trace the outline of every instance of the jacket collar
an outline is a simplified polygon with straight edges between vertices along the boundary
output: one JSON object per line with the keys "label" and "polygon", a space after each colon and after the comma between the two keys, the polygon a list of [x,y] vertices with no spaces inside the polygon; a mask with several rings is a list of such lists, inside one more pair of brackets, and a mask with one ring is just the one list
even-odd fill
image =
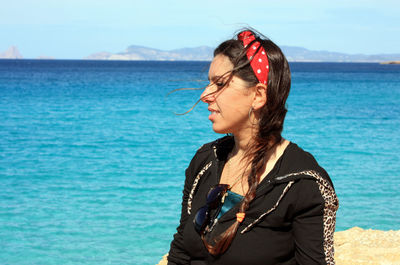
{"label": "jacket collar", "polygon": [[234,137],[230,135],[229,135],[227,136],[226,136],[216,140],[212,145],[212,147],[214,151],[215,158],[219,161],[224,161],[226,160],[228,155],[232,150],[234,146],[235,142],[234,141]]}

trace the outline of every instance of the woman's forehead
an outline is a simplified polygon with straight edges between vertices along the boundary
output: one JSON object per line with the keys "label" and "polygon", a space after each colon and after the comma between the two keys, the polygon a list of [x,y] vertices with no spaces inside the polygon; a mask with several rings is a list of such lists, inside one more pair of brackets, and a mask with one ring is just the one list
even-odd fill
{"label": "woman's forehead", "polygon": [[215,56],[210,66],[209,71],[209,79],[212,80],[216,78],[217,77],[218,78],[225,75],[230,72],[233,68],[233,65],[227,56],[223,55],[218,55],[216,56]]}

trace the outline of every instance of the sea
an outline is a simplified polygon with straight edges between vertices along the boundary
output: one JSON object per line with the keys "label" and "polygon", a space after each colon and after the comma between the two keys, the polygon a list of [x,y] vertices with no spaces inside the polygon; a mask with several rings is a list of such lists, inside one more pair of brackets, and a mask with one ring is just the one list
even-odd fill
{"label": "sea", "polygon": [[[212,132],[206,104],[201,102],[188,113],[181,116],[195,104],[207,82],[209,62],[127,61],[49,60],[0,60],[0,264],[156,264],[169,249],[170,242],[179,222],[184,172],[196,150],[203,144],[222,136]],[[356,226],[366,229],[400,230],[400,65],[383,65],[375,63],[290,63],[292,74],[292,86],[288,102],[288,111],[283,136],[311,153],[332,178],[340,203],[337,219],[336,232]],[[177,88],[199,88],[170,93]]]}

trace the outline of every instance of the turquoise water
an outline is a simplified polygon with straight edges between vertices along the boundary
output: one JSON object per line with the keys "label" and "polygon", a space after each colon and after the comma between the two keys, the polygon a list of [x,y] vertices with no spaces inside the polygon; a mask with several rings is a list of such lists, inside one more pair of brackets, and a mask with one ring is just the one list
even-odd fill
{"label": "turquoise water", "polygon": [[[169,249],[169,244],[179,220],[181,194],[185,168],[199,146],[218,137],[211,129],[205,104],[200,104],[189,115],[177,116],[172,112],[185,112],[200,96],[200,91],[186,91],[164,97],[172,89],[186,87],[201,87],[206,84],[208,63],[202,62],[117,62],[0,60],[0,264],[155,264]],[[400,66],[371,64],[292,63],[293,79],[292,91],[288,101],[288,113],[284,131],[284,136],[312,153],[332,177],[340,200],[336,230],[342,230],[355,226],[385,230],[400,229]]]}

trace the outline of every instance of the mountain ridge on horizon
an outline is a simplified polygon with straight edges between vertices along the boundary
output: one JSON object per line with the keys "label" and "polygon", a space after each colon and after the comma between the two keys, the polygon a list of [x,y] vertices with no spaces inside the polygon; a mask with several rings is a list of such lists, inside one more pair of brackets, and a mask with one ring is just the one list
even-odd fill
{"label": "mountain ridge on horizon", "polygon": [[[81,59],[88,60],[143,60],[147,61],[151,60],[158,61],[211,61],[214,49],[214,48],[208,46],[188,47],[169,50],[164,50],[137,45],[130,45],[123,51],[118,53],[102,52],[94,53]],[[317,51],[297,46],[280,46],[289,62],[375,62],[379,63],[400,61],[400,54],[375,54],[371,55],[361,54],[351,54],[321,50]],[[22,59],[24,58],[16,46],[11,46],[9,49],[3,52],[0,51],[0,59]],[[53,57],[45,56],[40,56],[35,59],[54,59]]]}
{"label": "mountain ridge on horizon", "polygon": [[[82,59],[95,60],[141,60],[180,61],[191,61],[195,60],[200,61],[211,61],[214,48],[207,46],[203,46],[187,48],[182,48],[170,50],[164,50],[136,45],[130,45],[125,51],[117,53],[102,52],[92,54]],[[400,54],[377,54],[369,55],[358,53],[360,54],[351,54],[321,50],[317,51],[297,46],[281,46],[281,48],[289,62],[375,62],[400,61]]]}

